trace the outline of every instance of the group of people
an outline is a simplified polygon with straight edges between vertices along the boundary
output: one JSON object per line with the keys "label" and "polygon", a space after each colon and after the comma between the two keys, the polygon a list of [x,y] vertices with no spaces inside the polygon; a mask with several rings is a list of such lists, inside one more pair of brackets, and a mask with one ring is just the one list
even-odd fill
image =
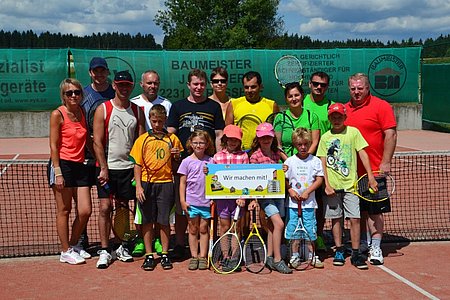
{"label": "group of people", "polygon": [[[148,271],[157,267],[157,257],[163,269],[172,269],[172,259],[184,258],[186,229],[191,257],[188,270],[206,269],[212,203],[205,195],[206,164],[284,163],[286,178],[286,199],[234,200],[215,200],[219,234],[227,232],[237,206],[241,206],[241,233],[249,223],[245,211],[254,209],[261,210],[267,235],[268,257],[266,266],[283,274],[291,274],[296,261],[295,253],[285,261],[280,250],[284,233],[297,225],[297,206],[301,205],[304,225],[319,249],[326,250],[322,235],[325,218],[331,219],[335,248],[334,265],[344,265],[346,253],[342,241],[342,218],[350,220],[352,254],[351,263],[361,269],[367,268],[365,251],[371,264],[383,264],[381,244],[384,223],[383,214],[390,211],[389,200],[378,203],[364,202],[350,192],[359,174],[368,173],[371,189],[378,190],[373,171],[388,172],[396,143],[396,123],[392,108],[387,102],[371,95],[368,77],[360,72],[348,78],[350,100],[346,105],[329,100],[326,93],[330,79],[324,71],[312,74],[309,81],[310,92],[307,96],[299,82],[287,84],[284,91],[287,110],[281,113],[276,101],[260,96],[263,88],[261,74],[252,70],[243,75],[244,96],[232,100],[227,94],[228,73],[222,66],[212,70],[209,80],[214,95],[205,96],[208,79],[204,71],[195,68],[189,72],[187,86],[190,96],[172,103],[159,95],[160,78],[155,70],[145,71],[141,77],[142,94],[130,99],[135,82],[128,71],[120,71],[115,74],[111,85],[108,81],[109,71],[105,58],[95,57],[90,62],[89,73],[92,82],[84,88],[77,79],[64,79],[60,85],[62,105],[52,112],[50,122],[50,139],[51,157],[48,168],[48,181],[54,192],[57,206],[56,224],[62,250],[59,261],[71,264],[83,263],[92,256],[87,250],[86,226],[92,211],[90,188],[96,184],[99,201],[99,227],[101,246],[96,268],[105,269],[116,259],[126,262],[133,261],[133,256],[146,256],[141,268]],[[121,244],[110,246],[112,200],[126,203],[136,200],[136,223],[141,237],[132,250]],[[169,256],[170,223],[169,215],[175,206],[175,247]],[[257,115],[262,122],[255,127],[239,126],[239,121],[249,114]],[[76,217],[69,231],[69,218],[73,201],[76,205]],[[324,266],[317,255],[310,258],[317,269]],[[336,163],[345,164],[346,169],[336,167]],[[278,113],[274,120],[268,121],[273,113]],[[160,243],[158,248],[154,243],[155,239]]]}

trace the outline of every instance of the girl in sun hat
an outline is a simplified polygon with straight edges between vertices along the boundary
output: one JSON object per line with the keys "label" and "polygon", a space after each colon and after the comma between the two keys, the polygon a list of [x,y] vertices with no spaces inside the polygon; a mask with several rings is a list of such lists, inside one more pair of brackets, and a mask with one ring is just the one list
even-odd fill
{"label": "girl in sun hat", "polygon": [[[284,215],[284,199],[265,199],[260,201],[259,205],[263,209],[268,220],[267,225],[267,233],[268,231],[267,242],[268,249],[267,266],[271,269],[287,275],[293,272],[288,268],[281,256],[281,241],[284,228],[284,223],[282,219]],[[280,151],[278,148],[278,143],[273,126],[269,123],[264,122],[258,125],[256,129],[256,136],[253,142],[251,152],[250,163],[257,164],[277,164],[280,160]],[[258,209],[258,200],[253,200],[249,206],[249,210]]]}
{"label": "girl in sun hat", "polygon": [[[235,125],[227,125],[224,129],[221,141],[222,150],[216,153],[213,158],[213,163],[218,164],[248,164],[249,162],[248,154],[241,149],[242,145],[242,136],[243,134],[241,128]],[[221,199],[216,202],[217,213],[219,217],[219,229],[220,235],[224,234],[231,226],[231,219],[235,212],[237,206],[243,207],[246,204],[244,199],[240,198],[236,200]],[[242,209],[239,215],[242,216]],[[238,227],[239,229],[239,222]]]}

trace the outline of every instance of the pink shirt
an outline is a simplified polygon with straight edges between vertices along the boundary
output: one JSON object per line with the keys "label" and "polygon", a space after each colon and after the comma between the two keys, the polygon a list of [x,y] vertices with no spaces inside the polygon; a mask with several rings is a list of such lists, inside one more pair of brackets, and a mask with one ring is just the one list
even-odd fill
{"label": "pink shirt", "polygon": [[280,153],[279,151],[275,152],[271,151],[271,156],[267,156],[262,152],[260,148],[259,148],[251,155],[250,159],[250,163],[255,164],[275,164],[279,162],[280,158]]}
{"label": "pink shirt", "polygon": [[213,163],[216,164],[248,164],[249,162],[248,154],[244,151],[241,150],[233,153],[228,152],[225,148],[215,154],[213,158]]}

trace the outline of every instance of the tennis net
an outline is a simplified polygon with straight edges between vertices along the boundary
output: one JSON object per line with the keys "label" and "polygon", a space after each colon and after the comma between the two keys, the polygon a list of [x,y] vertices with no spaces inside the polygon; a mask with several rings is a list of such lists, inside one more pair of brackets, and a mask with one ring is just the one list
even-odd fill
{"label": "tennis net", "polygon": [[[392,166],[392,174],[396,182],[396,190],[391,200],[392,206],[392,212],[385,215],[385,229],[384,240],[400,242],[405,241],[450,240],[450,201],[449,197],[450,167],[450,151],[446,152],[401,152],[395,154]],[[56,230],[56,206],[53,194],[47,183],[46,174],[46,167],[47,161],[34,161],[0,160],[0,257],[8,257],[57,254],[60,250],[60,245]],[[93,245],[99,245],[98,220],[98,204],[95,187],[91,190],[93,210],[88,226],[89,241]],[[73,211],[70,219],[74,219]],[[329,221],[326,227],[329,231]]]}

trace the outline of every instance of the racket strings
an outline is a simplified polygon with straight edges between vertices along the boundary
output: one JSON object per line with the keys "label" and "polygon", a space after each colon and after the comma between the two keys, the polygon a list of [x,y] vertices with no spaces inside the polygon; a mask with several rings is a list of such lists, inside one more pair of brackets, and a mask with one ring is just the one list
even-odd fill
{"label": "racket strings", "polygon": [[240,264],[242,255],[242,250],[240,246],[240,242],[237,237],[237,236],[231,233],[227,233],[220,238],[215,244],[213,248],[212,259],[213,266],[217,271],[225,273],[234,271]]}
{"label": "racket strings", "polygon": [[265,247],[263,241],[256,235],[252,235],[246,240],[244,255],[247,268],[254,268],[259,269],[260,267],[265,265],[266,255]]}

